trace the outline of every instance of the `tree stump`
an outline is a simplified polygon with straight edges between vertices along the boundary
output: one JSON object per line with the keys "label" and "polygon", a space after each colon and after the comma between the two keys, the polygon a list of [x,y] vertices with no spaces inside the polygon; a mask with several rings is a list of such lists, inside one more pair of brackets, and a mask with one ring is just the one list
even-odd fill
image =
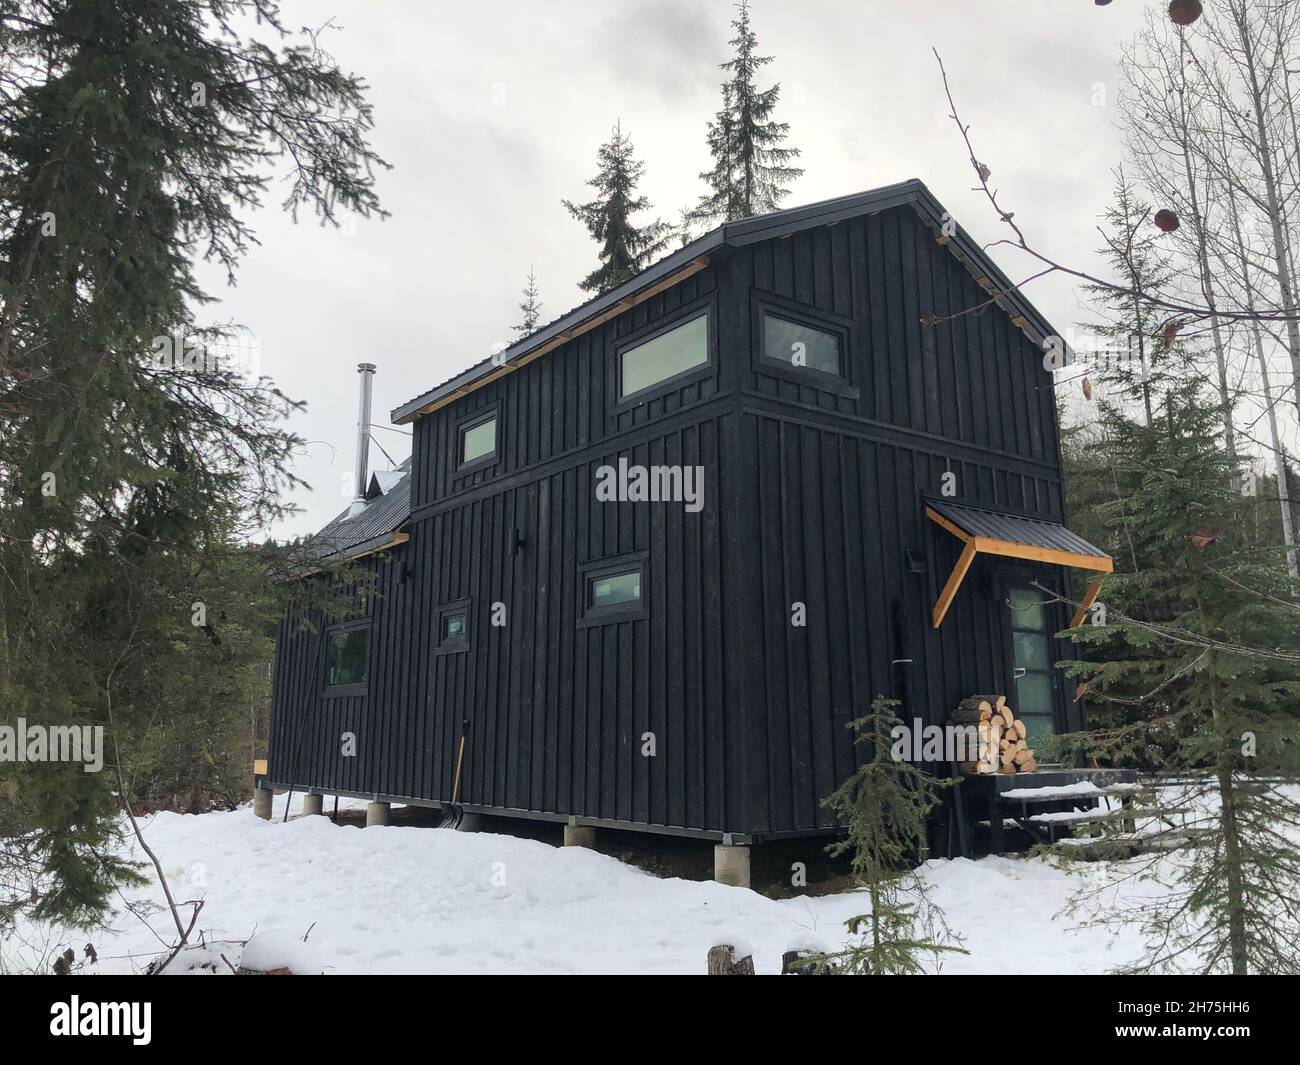
{"label": "tree stump", "polygon": [[748,955],[738,960],[734,957],[734,948],[730,945],[722,944],[710,948],[707,957],[707,975],[755,975],[754,966],[752,956]]}

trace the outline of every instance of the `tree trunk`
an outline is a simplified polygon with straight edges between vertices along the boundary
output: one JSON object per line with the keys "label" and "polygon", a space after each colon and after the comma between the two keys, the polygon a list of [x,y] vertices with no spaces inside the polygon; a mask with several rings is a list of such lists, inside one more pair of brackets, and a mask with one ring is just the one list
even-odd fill
{"label": "tree trunk", "polygon": [[[1229,733],[1220,682],[1217,671],[1217,653],[1211,650],[1206,653],[1206,672],[1213,725],[1216,739],[1216,780],[1220,803],[1219,822],[1223,841],[1230,958],[1233,975],[1248,975],[1248,955],[1245,916],[1245,892],[1239,827],[1237,821],[1235,782],[1233,778],[1232,737]],[[1193,548],[1194,595],[1203,628],[1208,631],[1211,625],[1201,589],[1203,579],[1202,562]]]}
{"label": "tree trunk", "polygon": [[[1251,325],[1268,423],[1280,504],[1283,542],[1286,549],[1288,572],[1293,579],[1300,579],[1300,567],[1298,563],[1290,500],[1285,449],[1282,443],[1261,326],[1258,320],[1252,320]],[[1255,310],[1255,291],[1234,191],[1229,185],[1228,196],[1236,250],[1247,302],[1247,309],[1253,314]]]}
{"label": "tree trunk", "polygon": [[1300,322],[1296,317],[1296,304],[1274,163],[1273,147],[1263,107],[1263,92],[1260,85],[1245,3],[1235,2],[1230,7],[1242,46],[1258,140],[1259,162],[1264,183],[1273,240],[1273,251],[1282,308],[1289,316],[1285,321],[1294,388],[1292,399],[1300,415]]}

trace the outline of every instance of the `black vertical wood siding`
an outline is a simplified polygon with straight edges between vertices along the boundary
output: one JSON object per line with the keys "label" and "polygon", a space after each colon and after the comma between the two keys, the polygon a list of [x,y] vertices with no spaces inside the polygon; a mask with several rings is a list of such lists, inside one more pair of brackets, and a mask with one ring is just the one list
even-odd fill
{"label": "black vertical wood siding", "polygon": [[[829,826],[822,800],[862,757],[846,726],[879,694],[911,698],[905,714],[937,722],[967,693],[1011,689],[1003,583],[1008,567],[978,559],[939,632],[930,628],[930,609],[957,557],[958,541],[923,517],[923,501],[952,470],[961,500],[1062,521],[1063,505],[1052,381],[1038,351],[906,206],[735,249],[690,279],[414,424],[410,543],[366,564],[378,572],[369,696],[350,700],[320,697],[322,638],[283,627],[276,678],[270,778],[317,788],[449,800],[462,725],[467,739],[461,800],[472,805],[712,832],[795,833]],[[698,305],[709,306],[716,351],[710,368],[636,405],[616,404],[615,348],[619,341]],[[848,389],[828,389],[759,361],[756,302],[766,295],[849,324]],[[594,498],[595,469],[622,456],[632,463],[702,465],[706,507],[696,515],[670,503],[600,503]],[[646,618],[583,627],[579,573],[585,562],[644,552]],[[458,425],[491,405],[498,413],[498,462],[462,475],[455,466]],[[468,651],[437,653],[438,606],[467,598],[472,608]],[[358,734],[358,758],[339,757],[341,732]],[[903,557],[909,548],[925,559],[925,573],[909,573]],[[1021,572],[1052,584],[1060,572],[1040,565]],[[807,626],[790,624],[795,602],[806,604]],[[493,603],[505,604],[507,625],[491,625]],[[640,754],[645,733],[655,735],[656,757]],[[1061,693],[1062,725],[1079,722]]]}

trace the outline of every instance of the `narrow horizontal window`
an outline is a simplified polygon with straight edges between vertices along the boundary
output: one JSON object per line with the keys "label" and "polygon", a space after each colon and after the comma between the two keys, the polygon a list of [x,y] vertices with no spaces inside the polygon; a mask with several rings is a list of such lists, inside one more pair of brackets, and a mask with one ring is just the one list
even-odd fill
{"label": "narrow horizontal window", "polygon": [[327,637],[326,660],[326,688],[333,688],[366,684],[368,679],[368,667],[370,631],[367,626],[329,631]]}
{"label": "narrow horizontal window", "polygon": [[497,418],[493,416],[461,430],[461,454],[460,461],[462,465],[483,459],[494,454],[496,450],[496,438]]}
{"label": "narrow horizontal window", "polygon": [[641,551],[615,558],[596,559],[582,565],[579,572],[578,594],[581,616],[578,620],[579,627],[643,620],[649,616],[649,589],[646,583],[647,552]]}
{"label": "narrow horizontal window", "polygon": [[593,576],[588,579],[588,607],[596,609],[620,607],[632,605],[639,606],[641,602],[641,572],[639,567],[628,571]]}
{"label": "narrow horizontal window", "polygon": [[709,362],[708,327],[708,313],[703,312],[688,321],[621,352],[619,399],[626,398]]}
{"label": "narrow horizontal window", "polygon": [[842,337],[837,334],[767,312],[763,312],[764,354],[767,359],[786,364],[797,369],[806,369],[836,376],[843,376],[843,364]]}

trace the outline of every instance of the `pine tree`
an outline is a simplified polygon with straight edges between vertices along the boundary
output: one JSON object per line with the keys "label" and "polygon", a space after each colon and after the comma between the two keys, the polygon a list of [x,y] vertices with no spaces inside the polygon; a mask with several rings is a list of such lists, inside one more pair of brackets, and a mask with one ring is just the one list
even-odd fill
{"label": "pine tree", "polygon": [[641,226],[634,224],[633,216],[651,209],[648,197],[636,195],[636,188],[644,172],[644,162],[635,159],[630,138],[621,131],[621,123],[613,127],[611,139],[600,147],[598,154],[599,172],[586,183],[597,191],[597,198],[584,204],[562,201],[572,216],[580,221],[600,247],[600,265],[579,284],[584,291],[601,293],[613,288],[637,274],[665,249],[671,237],[672,227],[660,220]]}
{"label": "pine tree", "polygon": [[[372,171],[383,164],[367,144],[372,119],[362,80],[341,70],[311,35],[294,38],[269,0],[182,0],[145,6],[128,0],[47,0],[5,6],[0,33],[6,102],[0,117],[0,510],[0,708],[32,724],[106,727],[109,760],[100,774],[66,762],[0,766],[0,797],[16,796],[10,812],[22,828],[25,849],[17,866],[0,853],[0,884],[33,873],[36,918],[92,923],[132,871],[107,855],[137,779],[132,772],[150,721],[171,717],[175,730],[204,731],[212,704],[192,692],[183,713],[172,705],[177,694],[224,671],[245,709],[250,664],[266,656],[265,571],[252,578],[236,560],[238,543],[290,509],[282,491],[296,481],[289,462],[302,441],[281,424],[295,406],[269,382],[201,354],[218,333],[196,317],[208,298],[195,277],[194,258],[201,253],[233,274],[254,236],[246,219],[260,204],[276,154],[291,162],[284,206],[336,222],[340,212],[380,213]],[[246,37],[250,26],[273,37],[271,44]],[[227,723],[212,721],[213,744]]]}
{"label": "pine tree", "polygon": [[523,298],[518,306],[522,314],[522,321],[513,327],[517,336],[521,337],[531,334],[536,328],[540,319],[542,303],[539,298],[539,291],[535,274],[531,266],[523,292]]}
{"label": "pine tree", "polygon": [[800,155],[798,149],[783,146],[788,134],[788,124],[775,122],[772,117],[779,97],[779,82],[764,90],[757,89],[756,76],[759,68],[772,61],[772,57],[756,55],[757,39],[751,27],[747,0],[737,5],[740,14],[731,24],[737,35],[729,42],[735,50],[732,58],[719,66],[730,76],[722,85],[722,107],[709,124],[707,139],[714,166],[699,176],[707,183],[709,191],[702,195],[693,215],[702,222],[730,221],[775,210],[789,194],[788,184],[803,174],[802,169],[788,165]]}
{"label": "pine tree", "polygon": [[966,952],[954,944],[938,907],[933,903],[921,878],[908,866],[925,852],[927,814],[938,804],[938,781],[894,753],[895,730],[904,728],[895,711],[898,701],[878,696],[865,716],[850,723],[859,743],[870,747],[870,758],[823,802],[836,812],[848,835],[827,849],[832,857],[850,851],[853,871],[870,901],[870,912],[851,918],[846,925],[853,939],[845,948],[809,960],[812,965],[852,975],[914,974],[924,972],[924,957]]}

